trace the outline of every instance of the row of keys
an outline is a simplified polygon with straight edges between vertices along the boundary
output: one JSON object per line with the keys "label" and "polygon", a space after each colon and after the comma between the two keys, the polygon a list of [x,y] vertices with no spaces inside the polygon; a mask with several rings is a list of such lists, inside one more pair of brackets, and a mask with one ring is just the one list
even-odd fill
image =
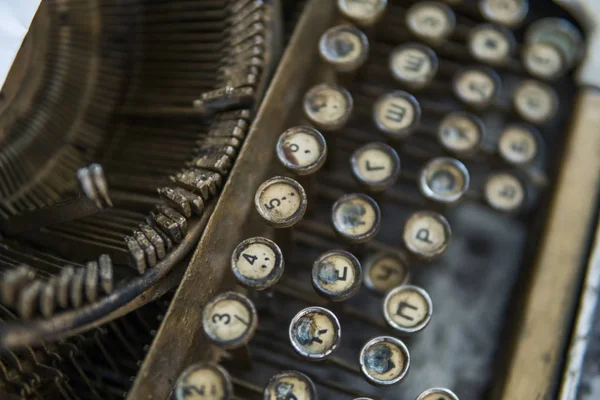
{"label": "row of keys", "polygon": [[[187,368],[179,377],[175,385],[175,400],[228,400],[233,398],[233,382],[228,372],[221,366],[215,363],[197,363]],[[409,361],[408,353],[404,352],[405,347],[401,342],[389,337],[379,337],[369,342],[367,351],[361,354],[361,368],[372,370],[374,378],[387,382],[392,375],[394,379],[403,379],[408,371]],[[306,374],[298,371],[290,370],[277,373],[269,379],[264,389],[263,396],[264,400],[316,400],[318,396],[315,384]],[[431,388],[420,394],[416,400],[458,400],[457,396],[449,389],[441,388]],[[354,400],[372,400],[368,398],[361,397]]]}

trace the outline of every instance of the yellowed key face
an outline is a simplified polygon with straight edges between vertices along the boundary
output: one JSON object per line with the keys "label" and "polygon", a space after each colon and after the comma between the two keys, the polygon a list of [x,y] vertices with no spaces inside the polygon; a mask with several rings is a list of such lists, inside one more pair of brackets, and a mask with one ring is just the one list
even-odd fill
{"label": "yellowed key face", "polygon": [[469,37],[469,49],[472,55],[479,60],[486,62],[493,65],[500,65],[509,61],[514,47],[514,38],[511,37],[510,32],[491,25],[486,24],[474,28]]}
{"label": "yellowed key face", "polygon": [[312,359],[321,359],[326,357],[336,350],[339,345],[341,335],[341,331],[339,323],[335,315],[328,310],[320,307],[310,307],[303,310],[295,316],[290,325],[289,333],[292,346],[297,353],[304,357]]}
{"label": "yellowed key face", "polygon": [[360,360],[361,370],[366,379],[370,382],[379,386],[389,386],[399,383],[405,378],[409,368],[410,362],[410,357],[406,346],[399,340],[395,338],[386,336],[375,338],[365,345],[361,351]]}
{"label": "yellowed key face", "polygon": [[525,200],[525,190],[521,182],[513,175],[506,173],[497,173],[489,177],[485,185],[484,193],[486,200],[491,207],[497,210],[505,212],[515,212],[521,208]]}
{"label": "yellowed key face", "polygon": [[515,108],[519,115],[528,122],[535,124],[542,124],[553,118],[558,106],[558,97],[555,91],[549,86],[541,82],[532,80],[528,80],[521,83],[516,89],[513,100]]}
{"label": "yellowed key face", "polygon": [[369,196],[355,194],[345,196],[340,199],[334,204],[332,212],[332,217],[334,228],[341,236],[351,241],[361,242],[369,239],[373,237],[379,229],[380,219],[380,213],[377,205]]}
{"label": "yellowed key face", "polygon": [[473,153],[478,150],[483,137],[483,124],[477,117],[471,114],[460,112],[454,112],[447,115],[440,124],[438,131],[438,137],[442,145],[451,152],[462,155],[468,155]]}
{"label": "yellowed key face", "polygon": [[409,29],[413,34],[428,41],[439,42],[447,38],[453,32],[455,25],[455,16],[451,9],[441,3],[425,2],[421,3],[417,3],[406,11],[406,22]]}
{"label": "yellowed key face", "polygon": [[387,5],[387,0],[338,0],[338,8],[344,16],[354,21],[360,25],[369,25],[377,21],[381,16],[385,10]]}
{"label": "yellowed key face", "polygon": [[316,390],[312,381],[306,375],[296,371],[285,371],[272,377],[265,388],[265,398],[271,400],[288,400],[292,399],[303,400],[313,400],[317,398]]}
{"label": "yellowed key face", "polygon": [[442,388],[433,388],[427,390],[420,394],[416,400],[459,400],[457,396],[453,392],[448,389]]}
{"label": "yellowed key face", "polygon": [[423,289],[413,286],[401,286],[389,292],[384,301],[384,316],[389,325],[401,332],[407,334],[415,333],[424,329],[431,319],[432,311],[432,305],[430,297]]}
{"label": "yellowed key face", "polygon": [[310,89],[305,96],[304,101],[304,111],[309,120],[319,127],[326,130],[336,130],[342,126],[346,122],[350,115],[352,108],[352,100],[348,92],[341,87],[327,84],[321,84]]}
{"label": "yellowed key face", "polygon": [[542,79],[552,79],[561,75],[565,69],[566,61],[560,50],[555,46],[549,43],[537,42],[526,46],[523,51],[522,56],[524,66],[531,74]]}
{"label": "yellowed key face", "polygon": [[433,79],[437,72],[438,68],[438,58],[433,50],[425,46],[418,44],[408,44],[399,47],[393,50],[390,55],[390,67],[394,78],[410,87],[419,88],[425,86]]}
{"label": "yellowed key face", "polygon": [[498,146],[500,155],[509,163],[515,165],[522,165],[530,163],[534,160],[538,152],[538,144],[533,129],[523,125],[511,125],[506,127],[499,139]]}
{"label": "yellowed key face", "polygon": [[419,187],[423,195],[432,200],[444,203],[453,203],[461,199],[468,189],[470,184],[470,177],[468,171],[462,162],[448,157],[441,157],[432,160],[424,166],[421,172],[419,182]]}
{"label": "yellowed key face", "polygon": [[406,246],[411,252],[420,257],[427,259],[435,258],[441,255],[446,249],[449,243],[451,233],[450,228],[445,218],[441,215],[433,212],[424,211],[413,214],[407,221],[404,227],[403,239]]}
{"label": "yellowed key face", "polygon": [[231,264],[233,273],[242,285],[260,290],[265,289],[275,284],[280,278],[284,269],[284,263],[281,251],[275,243],[268,239],[260,237],[245,240],[237,246],[232,255],[232,259]]}
{"label": "yellowed key face", "polygon": [[406,262],[395,255],[382,254],[378,254],[366,260],[365,267],[365,285],[369,288],[379,293],[384,294],[396,287],[407,283],[410,277],[410,273]]}
{"label": "yellowed key face", "polygon": [[484,107],[490,104],[495,97],[498,91],[499,82],[494,72],[490,70],[470,68],[461,71],[455,76],[454,83],[454,91],[456,96],[462,101],[474,107]]}
{"label": "yellowed key face", "polygon": [[207,336],[215,343],[228,348],[235,348],[247,343],[252,336],[256,327],[257,321],[256,311],[250,300],[238,293],[232,292],[227,292],[216,297],[208,303],[203,311],[203,328]]}
{"label": "yellowed key face", "polygon": [[527,14],[529,8],[528,4],[528,0],[479,0],[479,7],[482,14],[485,18],[493,22],[506,26],[513,27],[520,24]]}
{"label": "yellowed key face", "polygon": [[374,120],[380,130],[393,138],[400,139],[409,135],[419,122],[421,113],[419,104],[413,96],[405,92],[397,91],[385,95],[379,98],[374,106]]}
{"label": "yellowed key face", "polygon": [[280,136],[277,146],[277,153],[280,160],[285,167],[299,175],[303,175],[316,172],[324,164],[326,157],[326,142],[322,135],[317,131],[310,127],[299,126],[288,129]]}
{"label": "yellowed key face", "polygon": [[333,301],[343,301],[354,295],[359,288],[362,280],[362,274],[361,267],[357,259],[351,254],[347,252],[339,250],[334,250],[324,254],[314,263],[312,273],[312,279],[313,285],[319,293]]}
{"label": "yellowed key face", "polygon": [[179,378],[175,386],[175,394],[176,400],[226,400],[230,398],[232,394],[232,386],[229,376],[225,370],[216,364],[210,363],[200,363],[192,366],[185,370]]}
{"label": "yellowed key face", "polygon": [[255,198],[255,206],[260,215],[269,223],[276,227],[281,228],[292,226],[302,218],[306,209],[306,195],[303,189],[299,183],[293,179],[282,177],[275,177],[266,181],[258,188]]}
{"label": "yellowed key face", "polygon": [[381,191],[385,190],[391,186],[397,181],[400,171],[400,160],[395,150],[389,146],[383,143],[372,143],[364,146],[355,151],[351,158],[352,173],[358,181],[369,190],[376,191]]}

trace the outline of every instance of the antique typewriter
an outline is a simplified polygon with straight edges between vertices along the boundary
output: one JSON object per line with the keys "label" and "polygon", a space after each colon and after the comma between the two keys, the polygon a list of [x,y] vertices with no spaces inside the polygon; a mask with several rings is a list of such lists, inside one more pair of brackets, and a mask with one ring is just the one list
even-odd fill
{"label": "antique typewriter", "polygon": [[600,236],[596,238],[600,168],[600,1],[590,0],[43,0],[0,95],[0,399],[136,399],[215,400],[237,399],[600,400],[600,314],[596,312],[600,279]]}

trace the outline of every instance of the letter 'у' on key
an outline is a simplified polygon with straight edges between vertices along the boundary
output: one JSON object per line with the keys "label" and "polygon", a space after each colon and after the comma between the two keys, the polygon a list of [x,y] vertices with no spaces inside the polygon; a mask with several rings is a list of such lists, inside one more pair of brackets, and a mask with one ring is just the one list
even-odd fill
{"label": "letter '\u0443' on key", "polygon": [[449,224],[445,217],[438,213],[430,211],[420,211],[411,215],[404,225],[403,236],[403,240],[406,247],[409,251],[420,258],[427,260],[432,260],[442,255],[448,247],[451,237],[451,229]]}
{"label": "letter '\u0443' on key", "polygon": [[520,83],[514,92],[513,101],[514,106],[518,114],[527,122],[538,125],[544,124],[553,118],[558,108],[559,102],[557,92],[550,86],[541,82],[533,80],[527,80]]}
{"label": "letter '\u0443' on key", "polygon": [[203,328],[206,335],[212,342],[227,350],[241,347],[247,344],[253,336],[257,326],[258,320],[257,313],[253,303],[248,298],[241,294],[234,292],[226,292],[217,296],[207,303],[203,311],[202,320]]}
{"label": "letter '\u0443' on key", "polygon": [[518,26],[525,18],[529,10],[529,4],[528,0],[479,0],[479,9],[484,18],[492,22],[512,28]]}
{"label": "letter '\u0443' on key", "polygon": [[303,357],[312,360],[320,360],[325,358],[334,352],[339,346],[341,339],[341,328],[337,317],[330,311],[321,307],[309,307],[300,311],[292,320],[289,327],[289,336],[294,351]]}
{"label": "letter '\u0443' on key", "polygon": [[475,27],[470,31],[468,41],[469,50],[473,57],[480,61],[496,66],[505,64],[510,60],[516,45],[516,41],[511,31],[503,27],[490,24],[483,24]]}
{"label": "letter '\u0443' on key", "polygon": [[431,1],[416,2],[406,11],[406,24],[410,32],[414,35],[423,40],[434,44],[438,44],[446,40],[453,33],[456,23],[456,17],[452,9],[445,4]]}
{"label": "letter '\u0443' on key", "polygon": [[338,9],[344,17],[352,21],[362,27],[366,27],[373,26],[383,15],[387,6],[387,0],[337,0]]}
{"label": "letter '\u0443' on key", "polygon": [[396,151],[390,146],[384,143],[376,142],[367,144],[356,150],[351,157],[351,163],[352,173],[360,185],[369,191],[376,192],[385,191],[396,183],[400,175],[400,159]]}
{"label": "letter '\u0443' on key", "polygon": [[428,85],[434,78],[438,72],[439,62],[437,55],[432,49],[424,45],[417,43],[408,43],[391,50],[389,62],[392,75],[397,81],[412,89],[419,89]]}
{"label": "letter '\u0443' on key", "polygon": [[175,384],[175,400],[230,400],[233,396],[233,387],[231,379],[227,371],[218,364],[210,362],[202,362],[190,366],[180,375]]}
{"label": "letter '\u0443' on key", "polygon": [[332,207],[332,225],[337,234],[348,242],[355,244],[365,243],[373,238],[379,230],[381,222],[381,216],[378,204],[370,197],[366,195],[356,193],[345,195],[337,200]]}
{"label": "letter '\u0443' on key", "polygon": [[343,301],[348,299],[356,294],[360,288],[363,279],[363,275],[360,263],[355,256],[348,252],[341,250],[332,250],[323,254],[314,262],[312,270],[312,284],[318,294],[332,301],[337,302]]}
{"label": "letter '\u0443' on key", "polygon": [[480,118],[472,114],[460,111],[450,113],[443,118],[438,128],[438,139],[441,145],[448,151],[459,156],[468,156],[477,152],[480,148],[485,132],[485,128],[483,123]]}
{"label": "letter '\u0443' on key", "polygon": [[373,114],[373,118],[378,129],[391,139],[396,140],[402,139],[411,134],[420,123],[421,115],[421,108],[419,103],[413,95],[403,91],[396,91],[380,96],[374,105]]}
{"label": "letter '\u0443' on key", "polygon": [[381,336],[373,339],[366,343],[361,350],[359,357],[359,362],[362,374],[368,382],[376,386],[387,387],[401,383],[407,376],[410,365],[410,356],[407,348],[402,341],[390,336]]}
{"label": "letter '\u0443' on key", "polygon": [[383,305],[383,312],[386,322],[393,328],[403,334],[410,335],[421,331],[429,324],[432,314],[432,302],[428,293],[421,288],[409,285],[397,287],[388,293],[385,298]]}
{"label": "letter '\u0443' on key", "polygon": [[269,239],[262,237],[254,237],[242,241],[236,248],[232,254],[231,261],[232,270],[235,276],[243,286],[259,290],[263,290],[273,286],[278,282],[282,275],[284,270],[284,260],[283,255],[278,245]]}
{"label": "letter '\u0443' on key", "polygon": [[451,390],[444,388],[432,388],[426,390],[418,396],[416,400],[460,400]]}
{"label": "letter '\u0443' on key", "polygon": [[530,165],[535,159],[539,150],[540,135],[534,127],[524,124],[511,124],[506,127],[501,134],[498,141],[498,148],[500,156],[509,164],[517,166]]}
{"label": "letter '\u0443' on key", "polygon": [[306,116],[312,124],[323,131],[336,131],[342,128],[351,116],[353,107],[353,100],[349,92],[344,88],[338,85],[330,84],[319,84],[308,90],[303,99],[303,108]]}
{"label": "letter '\u0443' on key", "polygon": [[447,157],[441,157],[429,161],[423,168],[419,177],[419,188],[422,194],[427,198],[434,201],[447,204],[451,204],[456,202],[462,198],[468,189],[470,184],[470,176],[468,171],[463,163],[455,159]]}
{"label": "letter '\u0443' on key", "polygon": [[314,384],[310,378],[301,372],[289,370],[291,371],[286,371],[280,372],[270,378],[266,386],[265,385],[263,400],[315,400],[318,398],[316,389]]}
{"label": "letter '\u0443' on key", "polygon": [[351,25],[340,25],[328,29],[321,37],[319,44],[319,50],[321,58],[339,72],[351,72],[356,70],[362,66],[368,57],[369,47],[368,37],[362,31]]}
{"label": "letter '\u0443' on key", "polygon": [[484,196],[487,203],[494,209],[503,212],[510,213],[514,213],[520,210],[525,202],[526,196],[526,191],[522,182],[515,176],[509,173],[500,172],[490,175],[487,180],[484,187]]}
{"label": "letter '\u0443' on key", "polygon": [[299,176],[303,176],[312,174],[318,171],[325,163],[327,156],[327,144],[322,134],[314,128],[306,126],[298,126],[287,129],[279,138],[276,147],[277,155],[279,160],[286,169]]}
{"label": "letter '\u0443' on key", "polygon": [[501,81],[497,73],[492,69],[484,67],[466,67],[455,74],[453,81],[453,88],[455,96],[464,103],[474,108],[480,109],[489,106],[495,99],[500,91]]}
{"label": "letter '\u0443' on key", "polygon": [[369,256],[363,264],[364,268],[364,281],[366,287],[380,294],[385,294],[395,287],[407,284],[410,278],[410,273],[407,261],[396,254],[390,253],[378,253]]}

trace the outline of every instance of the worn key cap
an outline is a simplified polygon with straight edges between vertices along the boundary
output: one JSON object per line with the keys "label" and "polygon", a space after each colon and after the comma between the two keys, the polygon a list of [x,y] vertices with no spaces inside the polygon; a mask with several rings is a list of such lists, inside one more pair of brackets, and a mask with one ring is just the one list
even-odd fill
{"label": "worn key cap", "polygon": [[490,24],[484,24],[477,26],[470,31],[468,41],[469,51],[476,59],[495,66],[506,64],[510,60],[516,46],[516,40],[511,31],[503,27]]}
{"label": "worn key cap", "polygon": [[421,108],[416,98],[409,93],[402,91],[397,91],[385,94],[377,99],[373,109],[373,118],[380,131],[393,140],[403,139],[409,135],[419,126],[421,117]]}
{"label": "worn key cap", "polygon": [[235,349],[246,345],[252,338],[256,329],[258,321],[257,313],[253,303],[247,297],[235,292],[225,292],[212,299],[205,307],[203,311],[202,320],[203,328],[206,335],[211,341],[225,349]]}
{"label": "worn key cap", "polygon": [[501,82],[499,75],[492,69],[484,67],[466,67],[459,71],[455,76],[453,80],[453,87],[455,95],[459,100],[472,107],[477,109],[481,109],[487,107],[494,101],[500,90]]}
{"label": "worn key cap", "polygon": [[350,161],[353,175],[360,185],[369,191],[376,192],[381,192],[386,190],[395,184],[400,175],[400,159],[396,151],[390,146],[384,143],[374,142],[363,146],[355,151],[352,155]]}
{"label": "worn key cap", "polygon": [[353,100],[349,92],[344,88],[338,85],[330,84],[319,84],[308,90],[304,97],[303,104],[304,112],[307,118],[318,128],[324,131],[335,131],[343,127],[351,116],[353,105]]}
{"label": "worn key cap", "polygon": [[420,173],[419,182],[419,188],[422,194],[427,198],[434,201],[446,204],[451,204],[455,203],[461,199],[469,188],[470,182],[470,175],[465,165],[461,162],[455,159],[446,157],[441,157],[432,160],[425,165]]}
{"label": "worn key cap", "polygon": [[485,135],[485,128],[483,123],[480,118],[472,114],[460,111],[456,111],[445,116],[440,123],[438,130],[438,138],[442,146],[447,150],[459,156],[469,156],[478,151]]}
{"label": "worn key cap", "polygon": [[233,396],[233,387],[231,379],[227,371],[218,364],[210,362],[202,362],[190,366],[180,375],[175,384],[175,396],[176,400],[230,400]]}
{"label": "worn key cap", "polygon": [[479,0],[479,9],[484,18],[492,22],[507,26],[512,28],[518,26],[525,18],[529,10],[529,0]]}
{"label": "worn key cap", "polygon": [[368,382],[376,386],[387,387],[401,383],[407,376],[410,366],[410,356],[407,348],[402,341],[390,336],[381,336],[373,339],[366,343],[361,350],[359,358],[359,362],[362,374]]}
{"label": "worn key cap", "polygon": [[398,255],[389,253],[378,253],[371,256],[363,263],[364,267],[364,282],[366,287],[380,294],[385,294],[395,287],[407,284],[410,278],[410,273],[407,262]]}
{"label": "worn key cap", "polygon": [[459,400],[457,396],[453,392],[448,389],[442,388],[434,388],[426,390],[418,396],[416,400]]}
{"label": "worn key cap", "polygon": [[287,129],[279,138],[276,147],[277,156],[282,165],[288,170],[299,176],[309,175],[318,171],[325,163],[327,156],[327,144],[322,134],[314,128],[306,126],[297,126]]}
{"label": "worn key cap", "polygon": [[438,71],[439,64],[439,60],[436,54],[431,48],[419,43],[408,43],[391,50],[389,63],[392,76],[399,82],[411,89],[420,89],[432,82]]}
{"label": "worn key cap", "polygon": [[321,58],[333,67],[336,71],[345,73],[355,71],[362,66],[367,59],[369,50],[369,42],[367,36],[361,31],[355,27],[349,24],[347,25],[338,25],[327,30],[322,36],[319,43],[319,50]]}
{"label": "worn key cap", "polygon": [[311,379],[303,373],[296,371],[283,371],[271,377],[265,387],[263,399],[266,400],[315,400],[318,398],[316,388]]}
{"label": "worn key cap", "polygon": [[431,319],[433,310],[431,298],[427,292],[421,288],[410,285],[406,285],[397,287],[389,292],[386,296],[383,303],[383,314],[387,323],[402,334],[409,335],[422,331],[429,323]]}
{"label": "worn key cap", "polygon": [[385,12],[387,5],[387,0],[338,0],[337,3],[338,9],[344,17],[349,19],[361,27],[369,27],[378,22]]}
{"label": "worn key cap", "polygon": [[356,294],[360,288],[363,279],[363,275],[360,263],[355,256],[348,252],[341,250],[332,250],[323,254],[314,262],[312,270],[312,284],[318,294],[332,301],[337,302],[343,301],[348,299]]}
{"label": "worn key cap", "polygon": [[484,191],[484,196],[487,203],[494,209],[508,213],[514,213],[520,210],[525,202],[526,196],[526,191],[524,186],[520,179],[509,173],[504,173],[495,173],[489,176],[485,184]]}
{"label": "worn key cap", "polygon": [[376,235],[379,230],[381,222],[381,216],[378,204],[373,199],[366,195],[362,194],[349,194],[340,198],[333,204],[331,217],[334,229],[339,236],[351,243],[356,244],[363,243],[370,240]]}
{"label": "worn key cap", "polygon": [[454,30],[456,23],[456,16],[450,7],[442,3],[431,1],[417,2],[406,11],[406,24],[408,28],[413,34],[421,39],[435,44],[439,44],[448,38]]}
{"label": "worn key cap", "polygon": [[498,141],[498,148],[500,156],[509,164],[517,166],[529,165],[534,161],[538,153],[539,149],[540,136],[538,131],[531,126],[524,124],[513,124],[506,127],[501,134]]}
{"label": "worn key cap", "polygon": [[451,229],[449,224],[445,217],[440,214],[430,211],[420,211],[413,214],[405,223],[403,233],[403,240],[406,247],[409,251],[420,258],[427,260],[432,260],[442,255],[446,250],[449,244],[451,236]]}
{"label": "worn key cap", "polygon": [[559,105],[559,100],[556,91],[550,86],[541,82],[533,80],[525,80],[518,85],[514,92],[513,101],[514,106],[518,114],[526,121],[533,124],[540,125],[544,124],[551,120],[555,115]]}
{"label": "worn key cap", "polygon": [[267,238],[259,237],[255,237],[244,240],[237,246],[232,255],[231,260],[231,267],[235,276],[242,285],[251,288],[262,290],[266,289],[276,284],[281,277],[284,271],[284,260],[282,252],[277,244]]}
{"label": "worn key cap", "polygon": [[305,358],[313,360],[320,360],[325,358],[331,354],[338,348],[341,338],[341,328],[337,317],[330,311],[321,307],[308,307],[299,312],[292,320],[289,327],[289,335],[292,346],[295,352]]}

